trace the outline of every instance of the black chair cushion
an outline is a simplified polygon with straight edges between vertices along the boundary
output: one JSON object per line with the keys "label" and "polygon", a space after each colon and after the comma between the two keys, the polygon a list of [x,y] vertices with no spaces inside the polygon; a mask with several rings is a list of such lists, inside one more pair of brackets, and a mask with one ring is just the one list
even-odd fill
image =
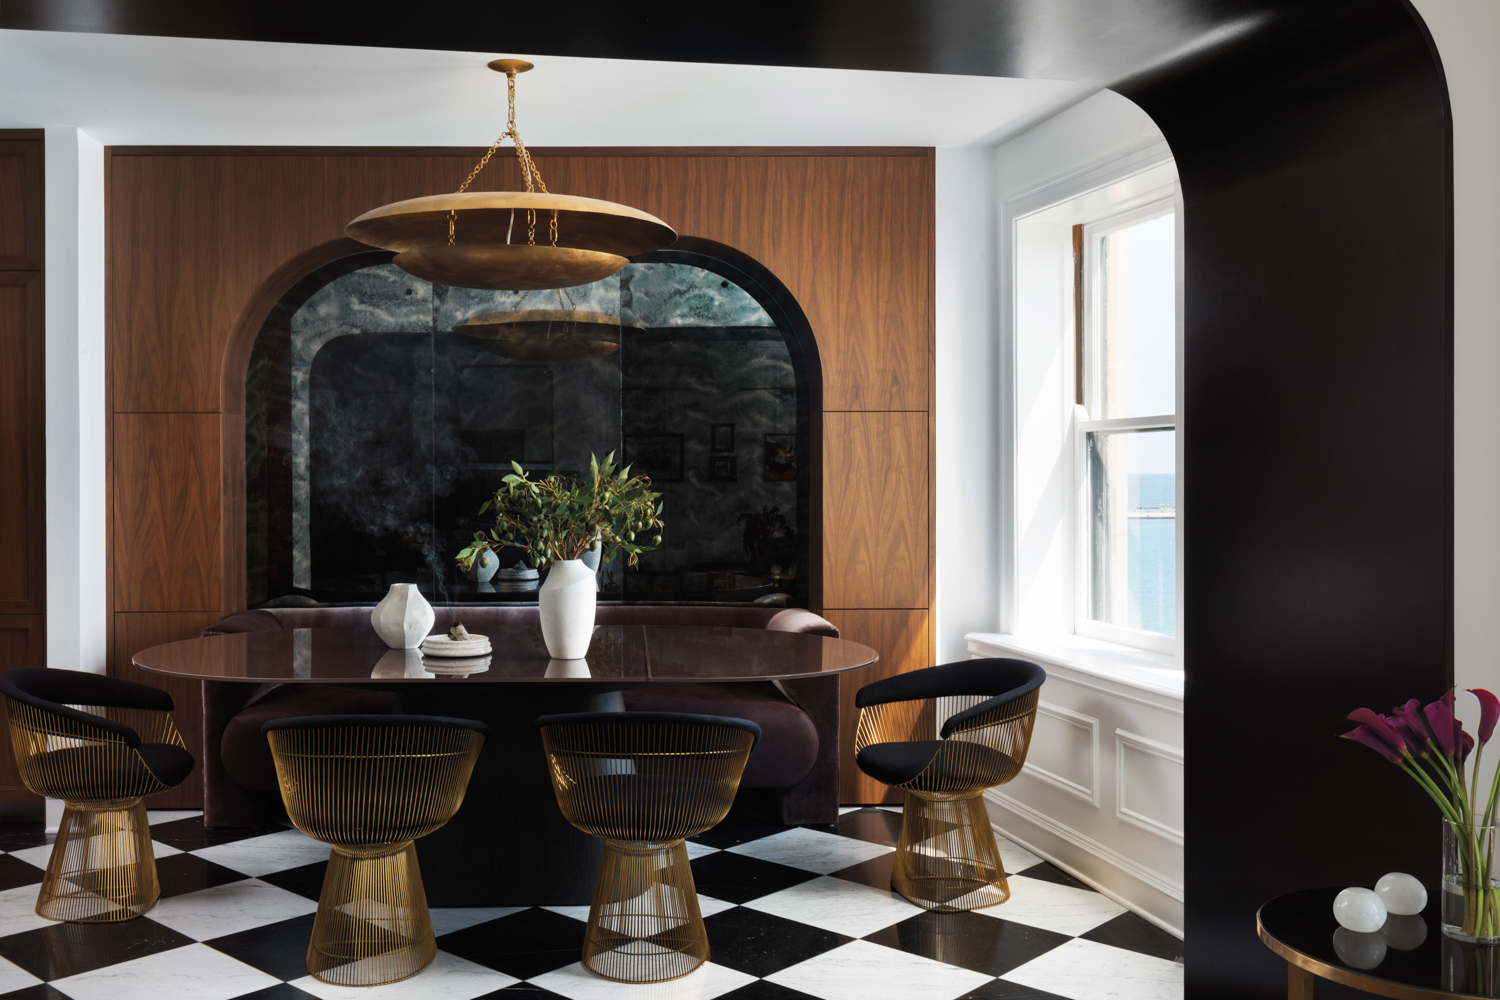
{"label": "black chair cushion", "polygon": [[82,800],[108,799],[118,797],[121,789],[140,788],[149,776],[170,788],[181,784],[193,770],[196,761],[190,752],[173,744],[141,743],[133,754],[96,746],[71,747],[47,752],[30,759],[27,767],[40,773],[76,775],[78,784],[67,790],[70,795]]}
{"label": "black chair cushion", "polygon": [[860,751],[856,758],[857,765],[865,774],[887,785],[904,785],[922,775],[922,781],[915,787],[922,789],[938,784],[945,779],[968,778],[969,774],[961,775],[949,774],[946,764],[960,760],[959,753],[941,754],[944,746],[953,746],[955,750],[961,749],[966,772],[1001,773],[1013,774],[1021,770],[1008,755],[979,743],[968,742],[959,747],[945,740],[875,743]]}
{"label": "black chair cushion", "polygon": [[1015,699],[1039,688],[1046,679],[1045,670],[1037,664],[1024,660],[1004,658],[986,658],[941,665],[895,675],[864,686],[856,694],[856,706],[861,708],[884,703],[944,697],[985,695],[998,699],[997,703]]}
{"label": "black chair cushion", "polygon": [[140,746],[140,736],[127,724],[68,707],[76,705],[170,711],[174,708],[172,699],[165,691],[142,684],[82,671],[28,667],[23,667],[0,673],[0,695],[52,714],[64,721],[58,726],[63,733],[85,736],[92,730],[103,730],[118,736],[131,746]]}

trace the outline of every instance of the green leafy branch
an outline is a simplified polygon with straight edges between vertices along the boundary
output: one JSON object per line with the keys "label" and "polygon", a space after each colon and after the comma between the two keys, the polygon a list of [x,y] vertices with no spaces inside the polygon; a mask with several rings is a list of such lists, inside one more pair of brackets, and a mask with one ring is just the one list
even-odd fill
{"label": "green leafy branch", "polygon": [[495,527],[488,532],[476,532],[474,541],[457,555],[457,562],[466,573],[483,553],[511,546],[531,552],[533,566],[539,569],[555,561],[577,559],[598,544],[604,547],[602,562],[608,562],[624,551],[631,566],[638,565],[638,555],[661,545],[661,494],[650,491],[651,480],[644,475],[630,476],[630,466],[616,470],[613,451],[602,462],[591,454],[588,481],[554,472],[534,482],[518,464],[512,461],[513,474],[504,477],[502,487],[480,508],[479,515],[494,511]]}

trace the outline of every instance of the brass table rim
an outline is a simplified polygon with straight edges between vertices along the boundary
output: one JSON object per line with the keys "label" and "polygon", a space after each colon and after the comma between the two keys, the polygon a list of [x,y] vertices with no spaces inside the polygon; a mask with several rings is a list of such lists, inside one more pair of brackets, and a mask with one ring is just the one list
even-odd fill
{"label": "brass table rim", "polygon": [[1437,1000],[1443,998],[1480,996],[1472,993],[1458,993],[1442,990],[1430,990],[1367,974],[1344,967],[1331,965],[1300,952],[1275,937],[1264,925],[1261,919],[1263,904],[1256,912],[1257,933],[1262,942],[1274,953],[1286,961],[1319,977],[1374,994],[1402,1000]]}

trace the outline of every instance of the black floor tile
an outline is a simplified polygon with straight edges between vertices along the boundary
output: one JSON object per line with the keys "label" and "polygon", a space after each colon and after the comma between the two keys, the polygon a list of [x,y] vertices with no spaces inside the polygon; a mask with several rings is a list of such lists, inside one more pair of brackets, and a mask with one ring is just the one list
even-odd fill
{"label": "black floor tile", "polygon": [[61,923],[0,938],[0,955],[42,980],[51,981],[163,952],[194,943],[191,939],[146,917],[115,923]]}
{"label": "black floor tile", "polygon": [[1014,873],[1007,873],[1007,875],[1020,875],[1061,885],[1091,891],[1096,891],[1089,885],[1046,862],[1042,862],[1023,871]]}
{"label": "black floor tile", "polygon": [[0,1000],[72,1000],[64,994],[49,984],[37,984],[0,995]]}
{"label": "black floor tile", "polygon": [[234,842],[281,831],[286,827],[278,826],[251,829],[243,828],[205,828],[202,817],[200,816],[150,826],[152,839],[184,851],[198,850],[219,844]]}
{"label": "black floor tile", "polygon": [[724,851],[699,857],[691,862],[695,886],[701,894],[733,903],[741,904],[819,877],[814,873]]}
{"label": "black floor tile", "polygon": [[988,975],[999,976],[1071,940],[1070,936],[971,912],[940,913],[928,911],[866,936],[865,940],[902,951]]}
{"label": "black floor tile", "polygon": [[902,821],[902,815],[877,809],[865,809],[840,816],[832,831],[843,836],[894,848],[898,842]]}
{"label": "black floor tile", "polygon": [[1068,1000],[1059,995],[1019,984],[1008,982],[1002,979],[996,979],[956,999],[959,1000]]}
{"label": "black floor tile", "polygon": [[700,835],[689,839],[694,842],[717,848],[726,848],[786,831],[793,828],[753,817],[730,814],[720,824]]}
{"label": "black floor tile", "polygon": [[320,898],[328,862],[324,861],[259,876],[260,880],[271,884],[309,899],[316,900]]}
{"label": "black floor tile", "polygon": [[1174,961],[1182,956],[1184,949],[1183,942],[1133,912],[1127,912],[1100,925],[1080,936],[1084,939]]}
{"label": "black floor tile", "polygon": [[247,879],[246,875],[191,854],[184,853],[156,860],[156,866],[163,899]]}
{"label": "black floor tile", "polygon": [[564,967],[580,960],[586,926],[584,922],[543,909],[534,907],[442,936],[437,939],[438,949],[524,980]]}
{"label": "black floor tile", "polygon": [[832,873],[833,877],[886,890],[891,890],[891,877],[895,854],[890,852]]}
{"label": "black floor tile", "polygon": [[0,890],[6,890],[25,885],[38,884],[42,881],[45,873],[42,869],[9,855],[0,855]]}
{"label": "black floor tile", "polygon": [[203,942],[209,946],[244,963],[282,980],[298,979],[308,974],[306,960],[315,914],[306,915],[257,927]]}
{"label": "black floor tile", "polygon": [[[758,980],[726,994],[722,994],[718,1000],[809,1000],[810,995],[796,990],[763,980]],[[871,1000],[881,1000],[872,996]]]}
{"label": "black floor tile", "polygon": [[234,1000],[314,1000],[314,995],[297,988],[287,983],[282,983],[234,998]]}
{"label": "black floor tile", "polygon": [[42,823],[0,823],[0,851],[12,851],[45,845],[47,841]]}
{"label": "black floor tile", "polygon": [[770,975],[854,940],[839,934],[753,910],[737,907],[704,919],[710,945],[711,962],[760,978]]}
{"label": "black floor tile", "polygon": [[531,983],[521,982],[485,995],[475,1000],[565,1000],[562,996]]}

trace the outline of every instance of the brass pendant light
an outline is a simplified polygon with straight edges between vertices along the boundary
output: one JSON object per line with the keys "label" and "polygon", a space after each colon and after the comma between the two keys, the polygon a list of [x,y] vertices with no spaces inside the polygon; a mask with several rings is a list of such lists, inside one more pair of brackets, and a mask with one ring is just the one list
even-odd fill
{"label": "brass pendant light", "polygon": [[[346,225],[346,235],[361,242],[398,252],[394,263],[420,279],[457,287],[498,290],[556,289],[587,284],[618,272],[627,264],[627,257],[660,249],[676,241],[676,233],[658,218],[634,208],[602,200],[550,193],[515,126],[515,75],[533,68],[531,63],[513,58],[491,61],[488,67],[507,76],[508,126],[455,193],[414,198],[375,208]],[[507,137],[512,139],[523,174],[526,191],[468,192],[468,188]],[[536,239],[539,221],[543,240]]]}
{"label": "brass pendant light", "polygon": [[491,352],[509,359],[533,361],[572,360],[603,357],[620,349],[622,327],[641,328],[635,324],[627,324],[617,315],[577,309],[572,297],[564,288],[557,292],[560,309],[521,309],[525,294],[512,310],[482,314],[461,321],[454,325],[454,332],[483,339]]}

